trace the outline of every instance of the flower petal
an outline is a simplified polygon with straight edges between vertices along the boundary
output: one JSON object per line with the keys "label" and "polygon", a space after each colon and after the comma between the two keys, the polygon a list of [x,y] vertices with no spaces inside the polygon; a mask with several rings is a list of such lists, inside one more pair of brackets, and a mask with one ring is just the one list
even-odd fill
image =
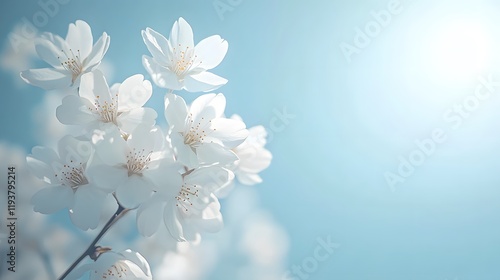
{"label": "flower petal", "polygon": [[177,195],[181,187],[183,182],[181,174],[178,172],[179,168],[178,164],[173,164],[171,159],[166,158],[158,161],[156,168],[149,168],[143,171],[143,175],[153,182],[155,186],[155,190],[165,196],[172,197]]}
{"label": "flower petal", "polygon": [[120,114],[117,118],[117,123],[120,128],[126,133],[130,133],[137,129],[138,126],[142,126],[150,128],[155,125],[155,121],[157,117],[157,114],[155,110],[151,108],[137,108]]}
{"label": "flower petal", "polygon": [[61,61],[59,58],[62,54],[61,49],[56,46],[53,42],[47,39],[41,38],[35,41],[35,48],[37,53],[40,58],[49,64],[54,67],[60,67],[61,65]]}
{"label": "flower petal", "polygon": [[55,177],[55,173],[52,167],[52,163],[60,161],[59,157],[53,149],[45,147],[37,146],[32,149],[32,154],[27,156],[27,165],[30,170],[36,177],[41,179],[48,183],[53,184],[58,184],[59,180]]}
{"label": "flower petal", "polygon": [[197,147],[196,151],[200,164],[215,164],[215,163],[219,164],[224,165],[232,163],[238,159],[237,155],[229,149],[215,143],[204,143],[198,147]]}
{"label": "flower petal", "polygon": [[128,154],[129,148],[126,142],[122,137],[120,131],[116,128],[114,129],[109,129],[106,131],[98,131],[103,134],[98,137],[93,137],[93,141],[95,148],[95,152],[104,163],[111,166],[119,165],[123,165],[127,162],[126,155]]}
{"label": "flower petal", "polygon": [[153,190],[153,186],[151,182],[137,175],[133,174],[134,175],[129,176],[127,180],[117,187],[116,192],[116,196],[118,201],[123,207],[131,209],[137,208],[142,203],[148,199],[151,195]]}
{"label": "flower petal", "polygon": [[70,216],[73,223],[78,227],[83,230],[94,229],[98,226],[100,219],[101,213],[107,194],[94,186],[89,184],[82,186],[78,187],[74,195],[74,204],[70,212]]}
{"label": "flower petal", "polygon": [[57,107],[56,112],[56,116],[59,121],[63,124],[72,125],[87,125],[92,122],[97,121],[97,117],[88,108],[94,108],[94,106],[88,99],[73,95],[68,95],[63,98],[61,105]]}
{"label": "flower petal", "polygon": [[136,219],[137,223],[137,227],[139,231],[143,236],[148,237],[152,236],[158,229],[159,226],[162,219],[162,211],[165,206],[165,203],[162,197],[154,196],[153,198],[144,203],[138,208],[137,213]]}
{"label": "flower petal", "polygon": [[169,39],[170,43],[173,48],[179,48],[183,49],[188,48],[193,48],[194,46],[193,36],[193,32],[191,27],[181,16],[178,21],[175,22],[172,28]]}
{"label": "flower petal", "polygon": [[58,186],[48,187],[41,190],[34,194],[30,202],[34,205],[34,211],[44,214],[51,214],[60,210],[64,208],[69,208],[73,205],[74,201],[74,197],[73,190],[69,187],[61,185]]}
{"label": "flower petal", "polygon": [[197,56],[197,60],[192,64],[196,65],[200,65],[197,67],[207,70],[211,69],[217,66],[221,63],[225,56],[227,52],[228,48],[228,42],[220,37],[219,35],[214,35],[200,41],[195,47],[195,53]]}
{"label": "flower petal", "polygon": [[109,47],[110,42],[110,38],[105,31],[102,35],[97,41],[92,48],[92,50],[83,62],[84,67],[83,71],[91,70],[100,63],[107,51]]}
{"label": "flower petal", "polygon": [[222,94],[216,94],[210,93],[212,94],[205,94],[200,96],[193,101],[191,105],[189,110],[195,123],[201,122],[201,118],[204,118],[206,121],[221,117],[224,113],[226,102],[225,96]]}
{"label": "flower petal", "polygon": [[214,90],[226,84],[228,80],[212,73],[204,71],[198,74],[186,76],[184,80],[184,87],[186,91],[193,92],[206,92]]}
{"label": "flower petal", "polygon": [[128,172],[126,168],[122,167],[118,167],[101,164],[90,164],[87,170],[88,178],[90,178],[95,185],[107,192],[112,192],[120,185],[128,179]]}
{"label": "flower petal", "polygon": [[102,104],[106,101],[110,105],[112,102],[110,92],[107,82],[102,72],[98,70],[84,74],[81,78],[79,93],[80,97],[86,98],[88,100],[92,103],[98,103]]}
{"label": "flower petal", "polygon": [[59,156],[63,162],[69,165],[76,164],[78,167],[80,163],[87,163],[93,151],[92,144],[88,141],[83,141],[76,138],[70,135],[66,135],[58,141],[58,150]]}
{"label": "flower petal", "polygon": [[[142,274],[133,274],[137,276],[146,274],[145,275],[149,277],[144,279],[152,279],[151,276],[151,272],[150,267],[147,261],[142,255],[137,252],[134,252],[129,249],[128,249],[120,253],[126,258],[126,259],[132,262],[136,265],[142,270]],[[142,279],[144,278],[140,278],[138,279]]]}
{"label": "flower petal", "polygon": [[50,68],[43,68],[41,69],[31,69],[21,72],[21,78],[27,83],[32,85],[37,86],[46,90],[51,90],[60,89],[72,86],[72,76],[66,70],[62,70]]}
{"label": "flower petal", "polygon": [[218,118],[211,121],[211,127],[214,131],[211,132],[210,137],[212,137],[221,140],[227,147],[232,148],[237,146],[241,144],[245,140],[249,133],[244,122],[236,120],[224,118]]}
{"label": "flower petal", "polygon": [[149,27],[141,32],[144,42],[149,51],[152,55],[155,60],[164,66],[169,66],[171,63],[171,55],[170,44],[164,36]]}
{"label": "flower petal", "polygon": [[90,26],[86,22],[81,20],[77,20],[74,24],[72,22],[69,26],[68,32],[66,38],[67,43],[71,47],[74,54],[79,56],[82,60],[88,56],[92,49],[93,38]]}
{"label": "flower petal", "polygon": [[166,120],[170,127],[174,127],[174,131],[182,131],[184,128],[186,122],[186,118],[188,114],[187,109],[186,103],[183,98],[177,95],[168,93],[165,97],[165,112],[164,110]]}
{"label": "flower petal", "polygon": [[118,112],[124,112],[133,109],[142,107],[150,98],[152,94],[152,85],[148,80],[144,80],[144,76],[139,74],[127,78],[119,87],[118,94]]}
{"label": "flower petal", "polygon": [[163,216],[165,225],[168,231],[173,238],[178,241],[185,241],[183,229],[183,226],[180,220],[180,215],[178,207],[175,204],[175,200],[172,200],[164,209],[164,211]]}
{"label": "flower petal", "polygon": [[143,55],[143,65],[148,72],[151,76],[154,82],[158,87],[171,89],[174,90],[178,90],[182,89],[183,85],[178,76],[167,68],[160,66],[153,58]]}

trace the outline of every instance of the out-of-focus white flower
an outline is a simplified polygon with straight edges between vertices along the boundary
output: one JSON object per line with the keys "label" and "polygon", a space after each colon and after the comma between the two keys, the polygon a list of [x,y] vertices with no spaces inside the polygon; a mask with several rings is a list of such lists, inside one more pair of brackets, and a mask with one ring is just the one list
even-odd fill
{"label": "out-of-focus white flower", "polygon": [[176,153],[177,159],[182,163],[190,168],[194,168],[202,164],[204,165],[217,163],[224,165],[232,163],[239,158],[230,150],[243,142],[248,135],[248,131],[243,122],[238,120],[228,119],[223,116],[226,104],[226,100],[223,94],[206,94],[201,96],[194,100],[189,109],[183,98],[174,94],[167,94],[165,100],[165,113],[166,119],[170,127],[170,137],[172,146]]}
{"label": "out-of-focus white flower", "polygon": [[85,126],[91,130],[94,128],[106,130],[106,126],[117,126],[125,133],[129,133],[134,130],[140,125],[151,127],[155,124],[157,112],[150,108],[141,107],[148,101],[152,94],[152,90],[151,83],[143,78],[140,74],[129,77],[121,84],[114,84],[110,90],[103,74],[98,70],[82,75],[79,93],[80,97],[73,95],[69,95],[64,98],[61,106],[57,108],[56,115],[60,122],[64,124],[79,125]]}
{"label": "out-of-focus white flower", "polygon": [[190,25],[181,17],[173,26],[168,40],[162,35],[150,28],[142,31],[142,36],[145,44],[153,57],[143,55],[143,65],[152,77],[154,82],[160,87],[175,90],[184,89],[191,92],[210,91],[218,88],[227,83],[227,80],[221,77],[206,71],[216,67],[223,59],[227,53],[228,43],[218,35],[214,35],[203,40],[194,47],[193,32]]}
{"label": "out-of-focus white flower", "polygon": [[226,214],[225,228],[217,234],[208,236],[197,246],[190,243],[179,243],[176,252],[166,252],[162,263],[151,267],[155,276],[163,280],[191,280],[214,279],[253,280],[272,280],[286,278],[286,256],[288,252],[289,242],[287,233],[275,220],[269,213],[259,207],[258,202],[258,194],[255,188],[238,188],[228,198],[225,205]]}
{"label": "out-of-focus white flower", "polygon": [[74,24],[70,24],[66,38],[64,39],[57,35],[50,33],[44,33],[35,43],[35,47],[39,57],[52,66],[52,68],[32,69],[21,72],[21,77],[29,84],[40,87],[47,90],[56,89],[62,89],[79,85],[81,75],[93,70],[99,65],[109,46],[110,40],[109,36],[105,32],[92,47],[93,39],[90,26],[84,21],[78,20]]}
{"label": "out-of-focus white flower", "polygon": [[90,280],[100,280],[104,279],[109,280],[153,280],[149,264],[143,256],[137,252],[135,252],[129,249],[119,253],[113,251],[109,251],[101,254],[95,262],[83,265],[72,272],[68,277],[68,279],[78,279],[86,273],[90,272]]}
{"label": "out-of-focus white flower", "polygon": [[14,82],[18,85],[26,85],[19,76],[19,72],[33,67],[35,56],[36,58],[36,53],[34,40],[38,35],[36,29],[30,27],[26,22],[22,22],[15,25],[12,31],[8,35],[0,55],[0,67],[14,76]]}
{"label": "out-of-focus white flower", "polygon": [[182,180],[179,170],[179,166],[175,165],[172,157],[165,149],[164,135],[158,127],[150,128],[140,126],[127,136],[127,140],[124,139],[118,129],[111,129],[97,133],[93,137],[93,143],[95,144],[96,156],[88,168],[90,176],[100,184],[108,186],[115,190],[115,194],[118,201],[123,207],[132,209],[137,207],[151,196],[153,192],[165,187],[176,187],[181,184]]}
{"label": "out-of-focus white flower", "polygon": [[151,199],[148,203],[144,203],[138,210],[137,215],[137,220],[139,231],[146,236],[150,236],[156,232],[160,224],[162,217],[166,227],[174,239],[181,241],[195,241],[199,240],[199,235],[201,231],[216,232],[222,229],[223,225],[222,217],[218,200],[213,193],[234,176],[232,172],[224,168],[217,166],[210,166],[208,167],[202,167],[188,172],[183,175],[183,182],[174,187],[170,185],[164,185]]}
{"label": "out-of-focus white flower", "polygon": [[33,174],[50,185],[50,186],[39,191],[32,197],[32,201],[35,211],[45,214],[50,214],[65,208],[69,209],[71,220],[75,225],[84,230],[96,228],[99,222],[102,207],[109,192],[108,188],[97,185],[87,173],[87,164],[93,152],[90,142],[79,140],[71,136],[65,136],[58,142],[58,153],[51,149],[37,146],[32,149],[32,154],[27,157],[28,166]]}

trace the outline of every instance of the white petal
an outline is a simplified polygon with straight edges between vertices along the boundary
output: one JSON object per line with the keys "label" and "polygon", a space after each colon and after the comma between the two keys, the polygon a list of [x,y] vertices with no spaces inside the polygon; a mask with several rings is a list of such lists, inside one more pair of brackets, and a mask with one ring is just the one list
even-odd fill
{"label": "white petal", "polygon": [[68,95],[63,98],[61,105],[57,107],[56,112],[56,116],[59,121],[63,124],[74,125],[86,125],[97,120],[97,117],[87,108],[93,108],[94,106],[88,99],[73,95]]}
{"label": "white petal", "polygon": [[106,101],[109,105],[112,101],[111,100],[110,91],[108,85],[104,76],[102,72],[96,69],[95,71],[84,74],[81,78],[80,84],[79,95],[84,98],[88,99],[91,103],[95,103],[97,100],[101,105]]}
{"label": "white petal", "polygon": [[138,126],[144,126],[150,128],[155,125],[155,121],[157,117],[157,114],[155,110],[151,108],[137,108],[120,114],[117,118],[117,124],[124,132],[129,133],[137,129]]}
{"label": "white petal", "polygon": [[89,178],[100,188],[107,192],[111,192],[115,190],[118,186],[124,183],[128,178],[128,172],[126,168],[119,166],[111,166],[100,164],[91,164],[87,169],[87,173]]}
{"label": "white petal", "polygon": [[183,183],[181,174],[178,172],[179,168],[178,164],[173,164],[169,158],[160,160],[155,168],[149,168],[143,172],[143,175],[153,182],[155,185],[155,190],[163,195],[168,197],[172,197],[177,195]]}
{"label": "white petal", "polygon": [[260,172],[265,169],[270,165],[272,158],[272,154],[267,150],[263,148],[258,148],[256,149],[249,149],[253,151],[252,155],[248,155],[248,157],[244,158],[248,160],[242,160],[246,155],[241,155],[237,152],[238,156],[240,156],[240,161],[238,165],[238,170],[249,173],[256,173]]}
{"label": "white petal", "polygon": [[172,201],[171,203],[164,208],[164,222],[167,229],[170,234],[175,240],[180,241],[185,241],[183,229],[183,226],[180,219],[181,219],[178,207],[175,205],[175,201]]}
{"label": "white petal", "polygon": [[21,78],[27,83],[32,85],[37,86],[46,90],[51,90],[67,88],[72,85],[72,77],[67,70],[61,70],[50,68],[43,68],[41,69],[32,69],[20,72]]}
{"label": "white petal", "polygon": [[226,100],[224,94],[215,94],[204,94],[195,99],[192,103],[189,110],[192,115],[195,122],[196,123],[200,122],[202,117],[206,120],[211,120],[222,116],[224,112],[226,104]]}
{"label": "white petal", "polygon": [[93,137],[93,141],[95,146],[96,153],[103,162],[111,166],[119,165],[123,165],[127,162],[126,155],[128,154],[129,148],[126,142],[122,137],[120,132],[115,126],[115,129],[109,129],[106,131],[99,131],[103,134],[101,138]]}
{"label": "white petal", "polygon": [[186,76],[184,80],[184,87],[186,91],[193,92],[206,92],[214,90],[226,84],[228,80],[212,73],[204,71],[198,74]]}
{"label": "white petal", "polygon": [[78,56],[78,50],[82,60],[87,57],[90,52],[92,48],[93,38],[90,26],[86,22],[81,20],[77,20],[74,25],[72,22],[69,26],[68,32],[66,38],[67,43],[71,47],[74,54]]}
{"label": "white petal", "polygon": [[128,78],[120,85],[118,95],[118,111],[122,112],[133,109],[142,107],[150,98],[152,94],[152,86],[150,82],[144,79],[143,75],[138,74]]}
{"label": "white petal", "polygon": [[37,146],[32,149],[32,154],[27,156],[27,163],[28,167],[33,174],[38,178],[43,180],[48,183],[53,184],[58,184],[59,180],[55,177],[55,173],[52,167],[52,163],[60,161],[58,156],[54,150],[46,147]]}
{"label": "white petal", "polygon": [[214,143],[205,143],[200,145],[196,150],[200,163],[205,164],[215,164],[215,163],[223,165],[230,164],[237,160],[238,158],[235,153],[228,149],[218,144]]}
{"label": "white petal", "polygon": [[171,89],[174,90],[178,90],[182,89],[183,85],[178,76],[167,68],[160,66],[153,58],[143,55],[143,65],[148,72],[151,76],[154,82],[158,87]]}
{"label": "white petal", "polygon": [[64,208],[69,208],[73,205],[74,201],[74,197],[73,190],[69,187],[60,185],[60,186],[47,187],[39,191],[32,196],[31,202],[34,206],[34,211],[44,214],[51,214],[60,210]]}
{"label": "white petal", "polygon": [[166,94],[165,99],[165,112],[164,110],[166,120],[170,127],[175,127],[174,131],[183,131],[186,122],[186,118],[188,113],[187,111],[187,107],[186,103],[183,98],[177,95],[173,94]]}
{"label": "white petal", "polygon": [[211,69],[215,67],[221,63],[225,56],[227,52],[228,48],[228,42],[223,39],[218,35],[214,35],[204,39],[197,44],[195,48],[195,53],[197,56],[197,60],[192,64],[197,65],[201,62],[201,64],[197,67],[207,70]]}
{"label": "white petal", "polygon": [[74,204],[71,209],[70,216],[73,223],[78,227],[83,230],[94,229],[98,226],[100,219],[102,208],[107,195],[106,193],[91,185],[89,184],[83,186],[79,186],[74,195]]}
{"label": "white petal", "polygon": [[147,261],[142,255],[137,252],[134,252],[129,249],[124,251],[121,254],[128,260],[129,260],[139,267],[142,271],[145,274],[150,277],[144,279],[152,279],[151,276],[151,272],[150,267]]}
{"label": "white petal", "polygon": [[153,186],[151,182],[137,175],[133,174],[124,182],[116,188],[116,196],[119,202],[123,207],[131,209],[137,208],[140,204],[148,199],[151,195],[153,190]]}
{"label": "white petal", "polygon": [[66,135],[58,141],[58,150],[59,156],[61,160],[69,165],[72,163],[79,165],[79,163],[86,163],[89,159],[93,151],[91,143],[87,141],[83,141],[76,138],[70,135]]}
{"label": "white petal", "polygon": [[167,66],[171,64],[170,59],[171,60],[169,43],[165,37],[149,27],[141,32],[143,40],[147,47],[149,51],[155,59],[157,61],[162,65]]}
{"label": "white petal", "polygon": [[62,55],[61,49],[56,46],[52,41],[45,39],[39,39],[35,41],[35,48],[37,53],[40,58],[49,64],[54,67],[60,67],[61,65],[61,60],[65,58],[63,57],[62,59],[58,58]]}
{"label": "white petal", "polygon": [[215,130],[209,136],[221,140],[226,145],[231,148],[235,147],[241,144],[245,140],[248,135],[248,131],[246,127],[245,123],[236,120],[223,118],[218,118],[211,121],[211,128]]}
{"label": "white petal", "polygon": [[220,205],[216,197],[213,194],[212,197],[215,201],[210,204],[203,212],[202,219],[196,220],[196,224],[205,231],[214,233],[222,230],[224,224],[223,222],[222,215],[220,212]]}
{"label": "white petal", "polygon": [[210,166],[208,167],[203,167],[196,169],[191,173],[184,178],[185,184],[190,185],[200,185],[207,189],[211,192],[215,190],[228,183],[230,178],[233,177],[230,171],[226,169],[219,166]]}
{"label": "white petal", "polygon": [[177,160],[181,163],[185,165],[189,168],[195,168],[199,166],[198,158],[196,154],[193,150],[189,145],[184,144],[184,139],[179,133],[175,132],[173,132],[170,136],[172,146],[177,156]]}
{"label": "white petal", "polygon": [[143,236],[148,237],[152,236],[158,229],[159,226],[162,219],[162,211],[165,206],[165,202],[162,198],[158,196],[154,196],[153,198],[144,203],[138,208],[137,213],[137,218],[136,218],[138,230]]}
{"label": "white petal", "polygon": [[138,126],[129,136],[127,143],[129,147],[133,150],[141,151],[142,150],[147,153],[151,152],[155,152],[159,150],[163,143],[156,143],[161,140],[162,140],[163,136],[162,132],[157,127],[153,128],[145,126]]}
{"label": "white petal", "polygon": [[103,58],[109,47],[110,42],[110,38],[105,31],[102,35],[94,45],[91,52],[89,54],[85,59],[83,62],[85,71],[90,69],[91,70],[100,63]]}
{"label": "white petal", "polygon": [[173,48],[176,47],[176,48],[180,47],[181,49],[190,48],[194,48],[193,33],[191,26],[181,17],[178,21],[175,22],[172,28],[169,40]]}
{"label": "white petal", "polygon": [[244,185],[248,185],[249,186],[257,184],[262,182],[262,178],[257,174],[247,173],[241,172],[237,172],[237,178],[240,183]]}

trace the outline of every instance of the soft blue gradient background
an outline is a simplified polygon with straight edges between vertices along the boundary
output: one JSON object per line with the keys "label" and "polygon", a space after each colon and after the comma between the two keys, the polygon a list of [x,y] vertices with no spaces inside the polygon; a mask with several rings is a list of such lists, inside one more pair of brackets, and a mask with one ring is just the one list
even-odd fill
{"label": "soft blue gradient background", "polygon": [[[257,186],[263,204],[289,232],[291,244],[287,267],[301,263],[317,246],[316,238],[329,236],[342,246],[311,275],[309,279],[375,280],[450,279],[500,279],[500,101],[499,92],[480,104],[479,108],[456,131],[443,121],[442,114],[471,94],[478,83],[475,74],[455,80],[445,73],[440,77],[424,49],[433,43],[428,35],[449,18],[475,18],[488,30],[492,46],[491,67],[481,74],[498,73],[500,61],[496,50],[500,50],[500,3],[496,1],[401,1],[404,10],[364,49],[349,64],[338,47],[341,42],[352,43],[356,27],[364,27],[372,18],[369,11],[385,9],[389,0],[352,1],[245,0],[220,20],[210,0],[140,1],[83,1],[71,0],[42,30],[65,36],[69,23],[81,18],[91,25],[95,38],[105,30],[111,37],[111,46],[105,58],[115,66],[114,83],[135,73],[146,73],[141,64],[141,55],[148,54],[139,32],[147,26],[168,35],[172,24],[181,15],[193,26],[196,42],[212,34],[219,34],[229,42],[229,51],[224,61],[213,72],[229,79],[229,83],[220,89],[228,99],[227,113],[239,113],[250,127],[261,123],[268,128],[276,110],[284,108],[296,117],[281,131],[276,133],[268,147],[274,155],[273,164],[263,173],[264,183]],[[42,90],[33,87],[17,88],[11,75],[1,72],[0,140],[19,144],[27,150],[37,144],[32,133],[30,111],[41,100]],[[406,157],[415,147],[414,140],[429,137],[434,128],[444,128],[449,138],[393,193],[383,178],[386,171],[396,172],[399,155]],[[8,33],[22,17],[30,18],[40,8],[35,1],[4,0],[1,5],[0,30],[4,46]],[[155,87],[155,94],[148,105],[161,111],[163,91]],[[188,99],[198,96],[185,94]]]}

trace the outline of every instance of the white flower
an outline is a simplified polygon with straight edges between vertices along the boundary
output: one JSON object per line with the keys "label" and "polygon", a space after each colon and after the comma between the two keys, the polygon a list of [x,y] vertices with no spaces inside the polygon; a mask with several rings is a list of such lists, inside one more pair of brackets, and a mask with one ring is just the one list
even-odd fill
{"label": "white flower", "polygon": [[95,229],[99,222],[101,211],[109,190],[96,184],[87,173],[87,163],[92,154],[92,147],[90,143],[85,141],[81,141],[71,136],[66,136],[59,141],[58,146],[58,155],[54,150],[43,147],[33,147],[32,154],[27,157],[27,163],[32,172],[39,178],[50,184],[50,187],[45,188],[36,193],[32,198],[35,211],[45,214],[50,214],[65,208],[69,208],[70,216],[73,223],[80,228],[85,230],[89,229]]}
{"label": "white flower", "polygon": [[[241,184],[248,185],[252,185],[263,182],[261,178],[258,174],[269,166],[273,155],[265,148],[267,132],[263,126],[256,126],[248,129],[249,135],[243,143],[233,149],[233,151],[238,156],[239,160],[236,161],[231,169],[235,173],[236,177]],[[234,114],[230,119],[242,120],[240,116]]]}
{"label": "white flower", "polygon": [[226,100],[223,94],[206,94],[195,99],[189,109],[182,97],[172,94],[167,94],[165,100],[165,114],[167,122],[170,126],[170,133],[171,143],[176,153],[177,159],[190,168],[198,167],[200,163],[208,165],[215,163],[223,164],[223,165],[231,163],[237,160],[237,156],[230,150],[244,141],[248,134],[245,125],[242,121],[229,119],[223,117],[226,103]]}
{"label": "white flower", "polygon": [[94,69],[99,65],[109,46],[110,40],[109,36],[105,32],[92,47],[93,39],[90,26],[84,21],[79,20],[74,24],[70,24],[66,38],[64,39],[57,35],[50,33],[45,33],[36,41],[35,46],[37,52],[40,58],[52,66],[52,68],[32,69],[21,72],[21,77],[28,83],[42,88],[47,90],[56,89],[61,89],[69,87],[78,86],[81,75]]}
{"label": "white flower", "polygon": [[228,48],[228,43],[218,35],[214,35],[201,41],[195,46],[193,40],[193,32],[190,25],[182,17],[174,23],[168,40],[162,35],[150,28],[142,31],[142,36],[145,43],[152,56],[143,56],[143,65],[152,77],[154,82],[160,87],[175,90],[184,89],[191,92],[210,91],[226,84],[227,80],[221,77],[206,71],[218,66],[225,56]]}
{"label": "white flower", "polygon": [[181,176],[178,171],[179,167],[173,163],[173,159],[164,148],[164,134],[156,127],[152,129],[141,126],[134,131],[124,140],[118,129],[112,129],[98,133],[93,136],[97,158],[89,165],[89,173],[95,181],[115,189],[115,194],[118,201],[123,207],[131,209],[137,207],[152,195],[152,193],[158,189],[158,186],[169,185],[175,186],[181,183]]}
{"label": "white flower", "polygon": [[90,271],[90,280],[100,280],[104,279],[109,280],[153,280],[150,267],[146,259],[140,254],[129,249],[119,253],[110,251],[100,254],[98,258],[94,263],[86,264],[74,270],[68,277],[68,279],[77,279],[86,273]]}
{"label": "white flower", "polygon": [[218,200],[213,193],[234,176],[232,172],[224,168],[216,166],[210,166],[208,167],[203,167],[189,171],[183,174],[183,181],[179,184],[175,186],[164,184],[162,188],[146,203],[142,204],[137,213],[137,221],[139,232],[145,236],[150,236],[157,231],[162,219],[167,229],[173,238],[179,241],[195,241],[199,240],[199,235],[201,231],[216,232],[222,229],[223,225],[222,217]]}
{"label": "white flower", "polygon": [[151,83],[143,78],[140,74],[129,77],[121,84],[116,84],[110,89],[103,74],[98,70],[82,75],[79,96],[71,95],[66,96],[62,101],[62,105],[57,108],[56,115],[60,122],[64,124],[78,125],[82,125],[90,129],[95,128],[106,130],[105,126],[118,126],[123,132],[128,133],[134,130],[140,125],[151,127],[155,124],[155,120],[157,116],[156,112],[150,108],[141,107],[148,101],[152,94],[152,88]]}

